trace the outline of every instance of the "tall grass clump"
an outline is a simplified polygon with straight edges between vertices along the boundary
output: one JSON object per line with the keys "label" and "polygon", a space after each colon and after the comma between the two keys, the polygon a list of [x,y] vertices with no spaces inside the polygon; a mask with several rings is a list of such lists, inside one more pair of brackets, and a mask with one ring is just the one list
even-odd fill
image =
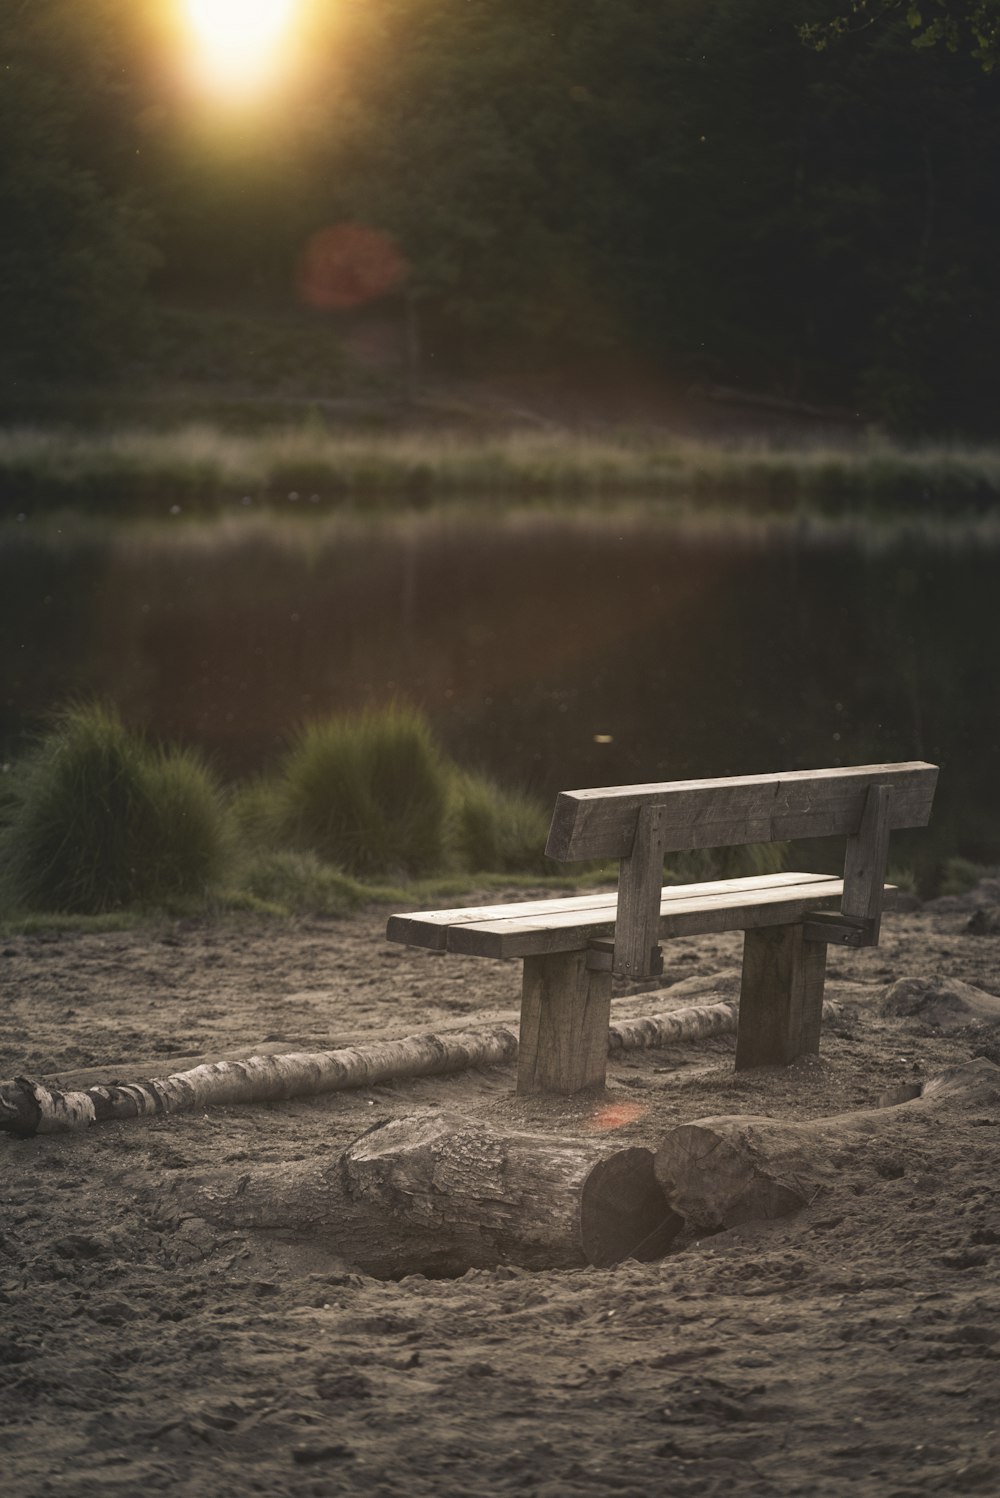
{"label": "tall grass clump", "polygon": [[227,810],[238,851],[250,859],[269,854],[282,846],[283,824],[286,818],[285,799],[280,781],[263,775],[258,775],[229,791]]}
{"label": "tall grass clump", "polygon": [[296,847],[312,851],[351,874],[367,876],[389,873],[418,874],[441,868],[445,855],[449,768],[423,715],[410,707],[395,705],[388,708],[311,723],[302,730],[285,763],[282,788],[283,833]]}
{"label": "tall grass clump", "polygon": [[940,884],[940,893],[944,895],[962,895],[970,891],[983,879],[1000,877],[1000,867],[993,865],[984,865],[960,856],[952,856],[945,861]]}
{"label": "tall grass clump", "polygon": [[553,867],[544,856],[549,824],[549,812],[531,797],[521,792],[506,790],[484,776],[456,771],[452,785],[451,840],[454,851],[463,868],[471,872],[521,873],[552,872]]}
{"label": "tall grass clump", "polygon": [[676,882],[705,882],[722,879],[746,877],[758,877],[781,872],[784,868],[788,850],[788,844],[776,842],[738,845],[729,847],[698,849],[667,854],[668,866],[667,877]]}
{"label": "tall grass clump", "polygon": [[314,853],[285,851],[258,854],[244,870],[240,882],[240,888],[274,912],[286,915],[341,916],[355,909],[366,896],[366,888],[356,880],[325,863]]}
{"label": "tall grass clump", "polygon": [[126,906],[155,904],[171,897],[200,895],[221,872],[225,856],[225,827],[219,794],[210,773],[193,753],[154,748],[125,727],[116,711],[97,703],[68,708],[60,716],[20,778],[18,797],[3,838],[6,892],[12,903],[33,909],[93,915]]}

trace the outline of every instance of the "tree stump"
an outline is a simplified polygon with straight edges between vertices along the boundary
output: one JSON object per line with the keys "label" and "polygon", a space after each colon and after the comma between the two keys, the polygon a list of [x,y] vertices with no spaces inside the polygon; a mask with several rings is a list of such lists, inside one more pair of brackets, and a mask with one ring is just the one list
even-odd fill
{"label": "tree stump", "polygon": [[892,1159],[890,1151],[903,1152],[921,1138],[920,1121],[941,1127],[936,1115],[950,1107],[980,1106],[1000,1100],[1000,1068],[982,1058],[934,1077],[921,1086],[918,1095],[886,1107],[797,1122],[750,1116],[710,1117],[677,1127],[666,1136],[655,1157],[655,1172],[671,1208],[691,1227],[714,1231],[752,1220],[780,1217],[806,1204],[825,1186],[834,1183],[846,1167],[872,1162],[877,1174],[902,1174],[904,1168]]}

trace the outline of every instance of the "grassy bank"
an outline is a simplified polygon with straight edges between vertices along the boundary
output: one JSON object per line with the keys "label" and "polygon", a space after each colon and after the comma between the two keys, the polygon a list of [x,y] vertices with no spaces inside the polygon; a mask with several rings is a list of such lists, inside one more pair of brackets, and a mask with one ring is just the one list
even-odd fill
{"label": "grassy bank", "polygon": [[131,429],[82,433],[68,429],[14,428],[0,432],[0,508],[8,514],[39,512],[67,505],[120,516],[220,511],[266,505],[309,512],[346,505],[362,508],[425,505],[483,498],[498,503],[532,500],[580,505],[602,505],[623,498],[697,505],[747,506],[768,511],[801,508],[830,512],[951,513],[1000,507],[1000,447],[904,445],[877,438],[804,446],[762,442],[711,442],[647,432],[588,435],[567,431],[513,431],[489,434],[409,430],[382,432],[332,430],[314,419],[250,436],[205,424],[187,424],[170,431]]}
{"label": "grassy bank", "polygon": [[[62,709],[32,755],[6,770],[0,793],[0,931],[92,922],[111,930],[151,914],[217,916],[238,911],[259,916],[342,915],[371,900],[418,908],[496,886],[575,887],[616,878],[615,866],[560,865],[544,857],[549,810],[532,798],[455,764],[442,751],[422,714],[404,705],[317,721],[302,728],[273,775],[226,787],[192,751],[153,744],[126,726],[113,706],[89,703]],[[670,876],[694,880],[777,871],[783,863],[783,846],[768,844],[676,855]]]}
{"label": "grassy bank", "polygon": [[408,903],[439,885],[461,888],[488,878],[538,880],[559,872],[544,856],[548,817],[541,805],[458,766],[444,755],[421,714],[402,706],[310,723],[294,737],[284,760],[271,776],[227,786],[191,751],[156,745],[125,725],[113,706],[91,702],[61,710],[32,755],[6,769],[0,796],[0,917],[7,926],[35,922],[40,914],[117,921],[123,914],[156,911],[215,913],[244,910],[264,915],[341,914],[372,898]]}

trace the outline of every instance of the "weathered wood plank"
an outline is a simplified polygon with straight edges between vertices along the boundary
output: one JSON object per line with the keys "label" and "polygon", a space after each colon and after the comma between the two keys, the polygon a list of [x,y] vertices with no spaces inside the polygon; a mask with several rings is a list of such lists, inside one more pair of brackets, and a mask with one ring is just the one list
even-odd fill
{"label": "weathered wood plank", "polygon": [[[448,950],[448,929],[455,926],[563,914],[575,910],[587,915],[603,912],[597,920],[615,921],[618,895],[612,890],[590,894],[435,911],[410,912],[393,915],[387,923],[387,939],[440,951]],[[826,875],[786,871],[771,875],[733,878],[688,885],[665,886],[661,891],[661,900],[746,891],[749,887],[768,889],[827,879]]]}
{"label": "weathered wood plank", "polygon": [[484,921],[496,921],[522,913],[543,916],[573,909],[582,913],[616,907],[615,891],[602,891],[593,894],[558,897],[532,901],[514,901],[491,906],[458,908],[439,911],[424,911],[395,914],[388,919],[386,934],[388,940],[443,951],[447,949],[448,930],[453,926]]}
{"label": "weathered wood plank", "polygon": [[[689,896],[696,886],[674,887],[675,898],[662,901],[658,933],[659,939],[799,921],[810,910],[835,908],[842,894],[843,880],[819,876],[797,885],[773,888],[751,888],[713,896]],[[609,936],[614,933],[614,909],[586,914],[577,911],[455,926],[448,934],[448,951],[503,958],[582,949],[592,937]],[[678,892],[687,890],[688,897],[676,897]]]}
{"label": "weathered wood plank", "polygon": [[887,786],[876,785],[869,788],[861,821],[857,834],[848,838],[846,850],[842,912],[846,917],[867,923],[863,945],[877,945],[880,929],[883,887],[888,856],[890,828],[889,818],[891,793]]}
{"label": "weathered wood plank", "polygon": [[760,1066],[785,1066],[803,1054],[818,1054],[819,1046],[827,945],[805,940],[801,924],[747,930],[745,938],[735,1066],[737,1070]]}
{"label": "weathered wood plank", "polygon": [[1000,1076],[1000,1068],[981,1057],[916,1085],[917,1095],[895,1105],[797,1121],[750,1115],[712,1116],[677,1126],[666,1135],[656,1158],[656,1174],[670,1205],[691,1228],[712,1233],[751,1221],[777,1218],[805,1206],[824,1190],[843,1191],[854,1180],[859,1190],[877,1157],[899,1159],[901,1169],[919,1169],[935,1148],[934,1134],[973,1109],[994,1107]]}
{"label": "weathered wood plank", "polygon": [[868,787],[884,783],[890,787],[889,828],[927,825],[939,769],[922,761],[893,765],[873,765],[780,774],[683,781],[562,792],[557,799],[546,850],[549,857],[564,860],[629,856],[634,840],[640,807],[661,807],[665,852],[816,836],[855,835],[861,823]]}
{"label": "weathered wood plank", "polygon": [[518,1094],[527,1095],[541,1092],[567,1094],[604,1085],[608,1045],[612,982],[610,972],[595,972],[588,969],[584,950],[526,957],[523,970],[517,1089]]}
{"label": "weathered wood plank", "polygon": [[[233,1229],[286,1230],[320,1245],[367,1273],[392,1280],[404,1274],[461,1275],[469,1269],[515,1264],[533,1270],[611,1265],[628,1257],[649,1260],[663,1256],[682,1222],[667,1207],[653,1172],[653,1152],[642,1147],[614,1148],[610,1139],[520,1133],[507,1126],[494,1130],[454,1113],[438,1112],[386,1120],[356,1139],[343,1153],[253,1167],[240,1173],[225,1169],[187,1178],[177,1189],[185,1211]],[[340,1491],[372,1491],[364,1481]]]}
{"label": "weathered wood plank", "polygon": [[654,964],[651,959],[656,947],[663,880],[664,851],[661,827],[662,807],[643,807],[638,814],[635,838],[630,855],[620,861],[613,970],[616,976],[632,979],[644,979],[653,975]]}

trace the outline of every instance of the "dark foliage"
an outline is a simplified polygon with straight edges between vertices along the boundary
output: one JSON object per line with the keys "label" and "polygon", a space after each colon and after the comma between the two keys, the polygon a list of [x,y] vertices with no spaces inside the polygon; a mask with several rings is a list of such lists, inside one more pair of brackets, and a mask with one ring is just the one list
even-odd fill
{"label": "dark foliage", "polygon": [[[190,304],[291,307],[303,247],[317,230],[344,223],[379,230],[410,265],[406,294],[419,319],[425,356],[452,367],[543,364],[561,356],[638,354],[678,380],[736,384],[789,397],[854,406],[898,429],[990,430],[1000,362],[1000,306],[994,292],[1000,233],[993,169],[1000,143],[1000,86],[989,70],[993,0],[936,2],[924,11],[891,3],[841,7],[876,26],[839,26],[831,0],[679,0],[668,7],[624,0],[360,0],[305,7],[311,29],[304,67],[284,97],[226,129],[193,107],[170,70],[168,39],[143,35],[128,0],[23,0],[5,12],[6,71],[0,173],[7,209],[0,278],[7,376],[76,376],[123,358],[150,267],[150,222],[164,260],[155,288]],[[802,42],[808,29],[835,44],[819,50]],[[399,285],[385,307],[398,316]]]}

